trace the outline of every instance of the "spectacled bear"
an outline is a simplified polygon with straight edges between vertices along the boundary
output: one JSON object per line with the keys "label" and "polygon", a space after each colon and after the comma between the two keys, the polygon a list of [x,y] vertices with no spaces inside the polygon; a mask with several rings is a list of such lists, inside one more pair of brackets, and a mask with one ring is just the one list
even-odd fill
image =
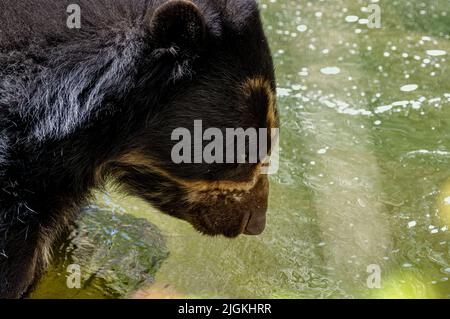
{"label": "spectacled bear", "polygon": [[[241,234],[259,234],[264,230],[268,193],[268,179],[261,172],[262,161],[255,163],[175,164],[171,159],[171,134],[177,127],[192,129],[195,120],[202,120],[204,127],[227,128],[250,128],[277,127],[278,119],[275,103],[275,81],[273,64],[256,0],[1,0],[0,8],[0,298],[23,298],[46,268],[50,260],[52,245],[77,216],[93,190],[112,180],[126,193],[143,198],[164,213],[187,221],[203,234],[235,237]],[[68,4],[78,4],[81,11],[81,28],[68,28]]]}

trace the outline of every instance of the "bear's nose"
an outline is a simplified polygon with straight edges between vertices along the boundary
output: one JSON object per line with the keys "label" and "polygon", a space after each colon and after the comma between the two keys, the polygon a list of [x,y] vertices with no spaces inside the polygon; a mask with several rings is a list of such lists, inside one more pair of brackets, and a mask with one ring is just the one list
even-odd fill
{"label": "bear's nose", "polygon": [[255,213],[251,214],[249,218],[246,226],[245,226],[243,234],[248,235],[259,235],[264,231],[266,223],[266,213],[264,212],[262,213]]}

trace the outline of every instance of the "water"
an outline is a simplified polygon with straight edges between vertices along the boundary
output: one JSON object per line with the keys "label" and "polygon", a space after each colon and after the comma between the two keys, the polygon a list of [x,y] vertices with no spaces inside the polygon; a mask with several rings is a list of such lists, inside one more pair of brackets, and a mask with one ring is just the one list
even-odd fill
{"label": "water", "polygon": [[[165,296],[239,298],[335,298],[450,297],[450,248],[449,243],[450,201],[450,4],[448,0],[424,1],[397,0],[393,1],[346,0],[336,1],[297,1],[263,0],[262,4],[265,26],[272,46],[278,77],[278,100],[281,117],[281,167],[279,173],[271,177],[271,189],[268,227],[263,236],[233,240],[205,237],[198,234],[187,224],[162,215],[136,199],[124,198],[113,194],[105,200],[99,195],[99,205],[113,209],[111,202],[133,215],[145,218],[158,226],[164,235],[170,254],[156,274],[156,285],[141,288],[140,296]],[[378,3],[382,10],[382,29],[368,29],[369,3]],[[381,270],[381,289],[370,289],[366,283],[373,265]],[[53,293],[51,287],[55,279],[38,287],[34,297],[63,297],[65,292]],[[93,297],[105,297],[104,293],[93,293]]]}

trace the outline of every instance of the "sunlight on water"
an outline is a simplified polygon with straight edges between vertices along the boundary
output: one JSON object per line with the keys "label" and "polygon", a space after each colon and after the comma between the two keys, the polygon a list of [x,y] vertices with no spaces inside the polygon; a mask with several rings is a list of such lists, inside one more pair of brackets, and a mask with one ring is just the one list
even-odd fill
{"label": "sunlight on water", "polygon": [[[272,177],[268,228],[263,235],[255,238],[243,237],[233,241],[221,238],[212,239],[197,234],[188,224],[163,216],[139,201],[114,195],[99,199],[99,205],[108,208],[118,205],[127,213],[149,220],[159,228],[166,239],[170,254],[156,274],[156,286],[142,287],[140,296],[162,296],[159,287],[169,287],[165,296],[206,297],[365,298],[401,298],[450,297],[450,249],[449,242],[450,212],[450,70],[449,58],[450,42],[449,4],[447,0],[426,1],[371,1],[382,6],[382,28],[369,29],[368,1],[359,0],[323,1],[295,1],[263,0],[261,5],[265,24],[275,59],[278,79],[278,100],[281,116],[281,170]],[[369,265],[379,265],[381,287],[371,289],[367,283]]]}

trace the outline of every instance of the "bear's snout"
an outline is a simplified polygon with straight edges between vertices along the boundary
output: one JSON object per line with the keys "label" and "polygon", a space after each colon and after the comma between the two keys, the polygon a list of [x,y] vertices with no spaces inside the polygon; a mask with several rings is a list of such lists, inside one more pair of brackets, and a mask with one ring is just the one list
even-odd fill
{"label": "bear's snout", "polygon": [[254,213],[250,215],[248,220],[244,228],[243,234],[248,235],[258,235],[262,234],[265,228],[266,224],[266,212],[262,212],[264,213]]}
{"label": "bear's snout", "polygon": [[200,194],[191,195],[191,200],[192,205],[190,210],[186,214],[182,214],[180,217],[188,221],[199,231],[207,235],[223,235],[231,238],[236,237],[242,234],[247,235],[259,235],[264,231],[266,223],[266,215],[268,200],[269,189],[267,176],[261,175],[255,185],[251,189],[244,191],[228,191],[226,192],[214,190],[204,191]]}

